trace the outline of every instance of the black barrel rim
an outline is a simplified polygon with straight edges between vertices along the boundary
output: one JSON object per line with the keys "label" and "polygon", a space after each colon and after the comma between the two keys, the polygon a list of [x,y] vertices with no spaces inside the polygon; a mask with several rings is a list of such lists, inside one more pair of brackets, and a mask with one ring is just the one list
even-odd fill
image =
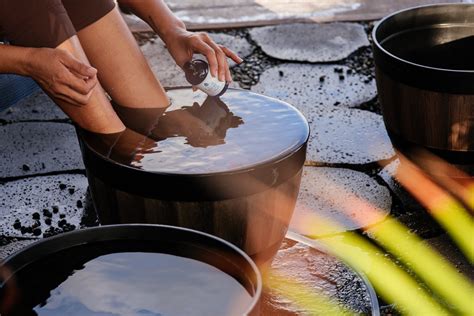
{"label": "black barrel rim", "polygon": [[[225,248],[243,259],[254,275],[254,292],[252,296],[252,302],[248,308],[244,315],[250,314],[257,309],[261,297],[263,285],[262,277],[258,268],[251,258],[244,252],[232,244],[218,237],[202,232],[185,228],[166,225],[148,224],[121,224],[119,225],[110,225],[97,227],[87,228],[65,233],[41,240],[27,246],[18,252],[8,257],[0,264],[9,268],[12,276],[22,269],[40,259],[69,248],[95,242],[106,241],[110,241],[127,240],[129,237],[128,232],[133,231],[136,233],[145,231],[154,233],[166,231],[173,231],[177,233],[189,234]],[[2,287],[10,278],[0,281]],[[120,239],[115,234],[123,237]],[[140,239],[146,240],[145,237]],[[162,236],[158,234],[154,236]],[[113,236],[108,235],[113,234]]]}
{"label": "black barrel rim", "polygon": [[[380,29],[388,23],[394,18],[409,12],[414,12],[420,10],[432,8],[440,10],[444,8],[474,8],[474,4],[470,3],[442,3],[438,4],[423,5],[397,11],[385,17],[376,24],[372,32],[373,43],[374,47],[374,55],[377,65],[383,70],[389,69],[388,74],[396,73],[395,66],[407,68],[404,70],[416,70],[425,74],[427,84],[421,84],[421,88],[443,92],[458,94],[473,94],[474,92],[472,85],[474,78],[474,70],[446,69],[447,68],[436,67],[420,64],[397,56],[383,47],[379,38]],[[461,76],[466,76],[472,79],[464,85],[462,85],[458,82],[453,82],[453,80]],[[413,86],[419,86],[419,81],[414,85],[412,80],[403,76],[398,76],[398,80]],[[389,61],[382,61],[383,58],[391,60]],[[389,66],[390,62],[396,64]],[[441,79],[441,83],[435,81]],[[472,23],[474,25],[474,19]],[[434,80],[432,77],[434,74]]]}

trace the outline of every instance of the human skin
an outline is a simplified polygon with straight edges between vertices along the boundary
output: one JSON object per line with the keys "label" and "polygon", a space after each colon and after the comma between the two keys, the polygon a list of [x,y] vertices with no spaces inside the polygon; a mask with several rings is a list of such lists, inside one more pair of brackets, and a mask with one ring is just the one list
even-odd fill
{"label": "human skin", "polygon": [[[82,128],[96,133],[110,134],[125,131],[125,126],[113,109],[105,91],[119,104],[125,107],[134,109],[153,108],[166,108],[170,103],[159,82],[154,76],[130,31],[116,8],[99,20],[80,31],[54,49],[44,48],[30,48],[0,45],[0,73],[11,73],[29,76],[36,80],[72,120]],[[189,33],[182,22],[174,16],[162,0],[123,0],[118,2],[149,23],[166,44],[170,53],[179,66],[190,60],[194,53],[202,53],[208,58],[212,74],[222,80],[231,80],[229,69],[226,58],[230,57],[237,62],[241,62],[240,58],[228,49],[213,42],[206,33]]]}

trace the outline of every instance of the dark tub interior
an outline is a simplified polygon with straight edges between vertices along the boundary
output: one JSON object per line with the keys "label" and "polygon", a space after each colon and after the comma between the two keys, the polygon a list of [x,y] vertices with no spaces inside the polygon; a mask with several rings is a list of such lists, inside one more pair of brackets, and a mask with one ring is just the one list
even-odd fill
{"label": "dark tub interior", "polygon": [[381,42],[382,46],[388,51],[398,57],[417,64],[437,68],[455,70],[474,70],[474,59],[471,54],[474,50],[474,25],[470,24],[464,25],[436,25],[417,28],[402,31],[388,37]]}
{"label": "dark tub interior", "polygon": [[15,284],[19,295],[15,310],[1,315],[6,316],[27,316],[31,315],[46,316],[94,316],[139,315],[147,316],[166,315],[244,315],[254,303],[256,293],[255,286],[245,271],[245,264],[236,269],[228,262],[235,258],[223,245],[221,251],[192,242],[181,244],[177,241],[167,240],[154,241],[145,239],[141,240],[113,240],[85,243],[66,248],[38,258],[20,267],[15,266],[23,260],[11,263],[14,274],[0,291],[2,301]]}

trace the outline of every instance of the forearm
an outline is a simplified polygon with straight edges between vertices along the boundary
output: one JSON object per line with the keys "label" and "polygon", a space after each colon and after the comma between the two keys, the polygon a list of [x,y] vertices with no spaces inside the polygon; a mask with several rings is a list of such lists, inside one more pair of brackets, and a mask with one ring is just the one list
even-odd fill
{"label": "forearm", "polygon": [[183,22],[175,16],[165,3],[163,0],[149,0],[145,1],[141,0],[118,0],[119,4],[129,10],[150,25],[157,34],[166,42],[171,33],[181,30],[185,30],[185,26]]}
{"label": "forearm", "polygon": [[0,73],[9,73],[23,75],[28,75],[28,56],[31,50],[31,48],[20,47],[0,44]]}

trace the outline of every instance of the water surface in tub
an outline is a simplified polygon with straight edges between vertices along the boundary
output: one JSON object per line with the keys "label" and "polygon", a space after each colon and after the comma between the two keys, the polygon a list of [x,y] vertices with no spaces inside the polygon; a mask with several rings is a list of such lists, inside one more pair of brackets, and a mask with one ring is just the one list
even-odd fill
{"label": "water surface in tub", "polygon": [[307,124],[303,116],[293,107],[283,102],[247,91],[230,89],[220,98],[208,98],[204,93],[194,92],[190,89],[178,89],[168,91],[172,104],[160,118],[155,127],[148,136],[148,141],[135,144],[137,148],[135,155],[127,164],[133,167],[148,171],[178,174],[206,174],[241,170],[282,158],[298,150],[305,142],[309,133]]}
{"label": "water surface in tub", "polygon": [[[53,271],[56,265],[58,271],[64,272],[64,267],[58,267],[62,264],[67,266],[70,262],[53,262],[49,260],[30,266],[19,274],[19,279],[23,286],[31,286],[35,289],[32,295],[36,301],[34,309],[38,316],[118,316],[141,315],[146,316],[169,315],[240,315],[246,311],[252,302],[252,297],[238,281],[214,267],[196,260],[166,254],[138,252],[107,254],[94,258],[71,270],[56,287],[52,287],[50,282],[32,284],[22,276],[36,275],[40,280],[43,274],[48,275],[48,271]],[[23,304],[27,305],[31,297],[27,297]]]}
{"label": "water surface in tub", "polygon": [[474,24],[467,24],[465,25],[443,26],[435,26],[415,29],[395,34],[382,41],[382,46],[387,50],[396,56],[411,62],[426,66],[445,69],[474,71],[474,58],[471,57],[474,50]]}

